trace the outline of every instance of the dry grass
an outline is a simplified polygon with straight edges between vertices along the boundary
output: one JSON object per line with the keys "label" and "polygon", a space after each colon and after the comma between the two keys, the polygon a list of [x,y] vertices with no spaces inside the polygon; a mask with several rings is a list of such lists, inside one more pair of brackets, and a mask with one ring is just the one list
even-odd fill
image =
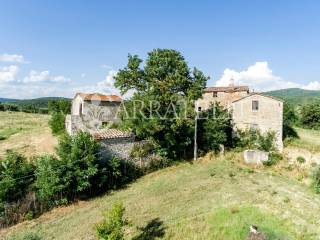
{"label": "dry grass", "polygon": [[296,139],[289,143],[288,146],[293,147],[302,148],[300,149],[305,149],[313,153],[319,153],[320,151],[320,130],[314,130],[308,129],[296,128],[297,132],[299,136],[299,139]]}
{"label": "dry grass", "polygon": [[0,157],[4,155],[4,154],[7,149],[11,149],[19,152],[24,154],[29,157],[37,154],[44,153],[54,153],[54,147],[57,143],[56,138],[52,135],[50,130],[48,124],[49,115],[34,114],[17,112],[0,112]]}
{"label": "dry grass", "polygon": [[[102,215],[114,202],[119,201],[123,202],[126,209],[126,217],[130,223],[126,230],[126,237],[130,238],[142,232],[137,227],[147,227],[148,223],[157,222],[155,230],[164,231],[163,239],[240,239],[250,224],[257,224],[267,231],[271,231],[275,240],[278,235],[282,239],[319,239],[320,233],[318,212],[320,212],[320,197],[314,194],[303,185],[296,181],[271,173],[266,172],[264,168],[254,169],[239,164],[241,157],[235,153],[227,153],[226,157],[214,158],[208,157],[195,163],[182,163],[148,175],[122,190],[115,191],[95,199],[66,207],[53,210],[37,219],[17,225],[0,233],[4,236],[8,234],[22,234],[30,231],[39,233],[46,239],[95,239],[94,225],[102,219]],[[216,218],[223,219],[217,222]],[[222,221],[229,218],[231,221]]]}

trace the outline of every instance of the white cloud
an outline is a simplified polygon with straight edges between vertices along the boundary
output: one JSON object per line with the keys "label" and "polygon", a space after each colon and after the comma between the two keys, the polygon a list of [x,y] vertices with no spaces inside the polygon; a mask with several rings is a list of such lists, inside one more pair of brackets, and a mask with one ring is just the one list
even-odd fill
{"label": "white cloud", "polygon": [[248,85],[252,89],[259,91],[266,91],[279,89],[292,88],[302,88],[312,90],[320,90],[320,83],[316,81],[315,82],[311,82],[305,85],[298,83],[287,81],[282,78],[278,76],[274,75],[267,62],[257,62],[250,66],[245,70],[239,72],[228,68],[224,70],[222,77],[216,82],[216,86],[227,86],[233,83],[236,85]]}
{"label": "white cloud", "polygon": [[18,71],[18,67],[14,65],[12,65],[10,66],[1,67],[0,70],[0,83],[4,83],[13,82],[17,79],[16,78]]}
{"label": "white cloud", "polygon": [[[116,95],[121,96],[120,91],[119,89],[114,86],[115,78],[114,78],[118,72],[114,70],[109,70],[104,80],[96,83],[95,85],[81,86],[74,89],[74,92],[96,92],[105,94],[110,95]],[[133,95],[133,91],[127,91],[129,92],[122,96],[124,98],[129,98]]]}
{"label": "white cloud", "polygon": [[316,81],[315,81],[308,83],[308,84],[301,87],[302,88],[308,90],[320,90],[320,82]]}
{"label": "white cloud", "polygon": [[5,54],[7,53],[0,55],[0,62],[4,62],[21,63],[26,63],[26,62],[23,56],[22,55],[12,54]]}
{"label": "white cloud", "polygon": [[51,76],[49,71],[44,71],[40,72],[32,70],[31,70],[28,76],[26,76],[23,80],[24,83],[33,83],[48,82],[52,82],[61,83],[70,82],[70,79],[63,76],[62,75],[58,76]]}

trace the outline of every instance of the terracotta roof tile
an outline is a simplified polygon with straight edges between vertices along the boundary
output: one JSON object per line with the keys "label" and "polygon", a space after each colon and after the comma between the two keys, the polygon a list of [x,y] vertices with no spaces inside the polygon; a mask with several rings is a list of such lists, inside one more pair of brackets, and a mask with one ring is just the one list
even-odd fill
{"label": "terracotta roof tile", "polygon": [[245,91],[249,91],[249,87],[247,86],[229,86],[227,87],[209,87],[204,90],[204,92],[234,92]]}
{"label": "terracotta roof tile", "polygon": [[83,100],[96,101],[114,102],[122,102],[122,98],[116,95],[105,95],[98,93],[89,93],[91,94],[83,93],[77,93],[75,97],[79,95]]}
{"label": "terracotta roof tile", "polygon": [[237,99],[233,101],[232,102],[232,103],[235,102],[239,101],[246,98],[256,95],[262,96],[265,97],[270,98],[277,101],[284,102],[283,100],[275,97],[260,93],[256,92],[255,93],[251,93],[248,95],[241,98]]}
{"label": "terracotta roof tile", "polygon": [[92,133],[93,137],[98,140],[107,139],[112,139],[125,138],[129,138],[133,137],[133,133],[121,131],[117,129],[100,129],[102,130],[97,130]]}

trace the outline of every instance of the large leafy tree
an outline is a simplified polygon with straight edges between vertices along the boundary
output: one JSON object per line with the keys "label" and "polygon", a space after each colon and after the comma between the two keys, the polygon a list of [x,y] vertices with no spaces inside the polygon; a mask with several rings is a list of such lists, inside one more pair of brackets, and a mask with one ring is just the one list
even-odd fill
{"label": "large leafy tree", "polygon": [[142,68],[142,60],[136,55],[128,55],[128,65],[119,71],[115,79],[115,86],[119,88],[122,94],[127,93],[130,89],[134,92],[133,96],[126,104],[126,113],[123,118],[124,124],[132,129],[139,138],[151,138],[159,145],[159,149],[161,153],[170,157],[180,157],[187,152],[187,148],[192,144],[194,117],[194,101],[201,97],[205,84],[208,79],[203,73],[196,68],[191,70],[181,53],[175,50],[165,49],[155,49],[149,53],[147,58]]}
{"label": "large leafy tree", "polygon": [[317,102],[310,103],[303,106],[301,110],[301,121],[302,125],[308,128],[316,129],[320,129],[320,101],[315,101]]}

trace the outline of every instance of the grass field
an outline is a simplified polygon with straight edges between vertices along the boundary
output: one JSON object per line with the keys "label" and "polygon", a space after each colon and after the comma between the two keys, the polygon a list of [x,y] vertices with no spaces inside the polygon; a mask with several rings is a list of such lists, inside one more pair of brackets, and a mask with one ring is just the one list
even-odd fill
{"label": "grass field", "polygon": [[308,150],[312,152],[320,152],[320,131],[318,130],[304,129],[300,128],[296,128],[297,132],[299,136],[299,139],[296,139],[292,141],[289,145],[290,146],[298,147],[299,148],[303,148]]}
{"label": "grass field", "polygon": [[225,157],[216,158],[208,157],[195,163],[182,163],[148,175],[131,184],[124,189],[112,192],[92,200],[80,202],[71,206],[58,208],[35,219],[1,231],[3,237],[14,234],[19,235],[32,232],[38,233],[45,239],[96,239],[94,225],[102,219],[103,212],[111,207],[114,202],[123,202],[126,209],[125,216],[129,223],[126,229],[126,239],[187,239],[242,240],[247,235],[249,225],[254,224],[258,225],[260,229],[269,235],[270,239],[319,239],[320,233],[319,223],[320,201],[320,196],[313,193],[304,185],[296,181],[263,169],[251,169],[235,161],[241,157],[234,153],[227,153]]}
{"label": "grass field", "polygon": [[41,153],[47,152],[52,153],[57,142],[56,138],[52,136],[51,132],[48,126],[49,115],[33,114],[29,113],[15,112],[0,112],[0,157],[4,155],[5,151],[8,149],[12,149],[28,156],[32,156]]}

